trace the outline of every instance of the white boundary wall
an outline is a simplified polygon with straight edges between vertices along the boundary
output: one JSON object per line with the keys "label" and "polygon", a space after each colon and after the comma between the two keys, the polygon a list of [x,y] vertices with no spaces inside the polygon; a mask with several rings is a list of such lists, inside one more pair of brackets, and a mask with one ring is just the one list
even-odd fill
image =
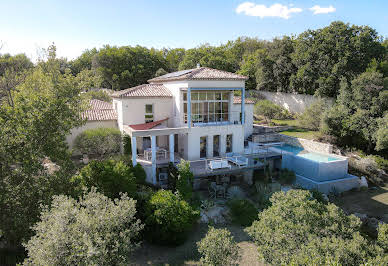
{"label": "white boundary wall", "polygon": [[[301,113],[308,107],[313,103],[319,99],[312,95],[287,93],[279,92],[259,91],[259,95],[260,94],[272,102],[285,108],[289,111],[293,113]],[[331,104],[333,104],[334,100],[333,98],[324,98]]]}

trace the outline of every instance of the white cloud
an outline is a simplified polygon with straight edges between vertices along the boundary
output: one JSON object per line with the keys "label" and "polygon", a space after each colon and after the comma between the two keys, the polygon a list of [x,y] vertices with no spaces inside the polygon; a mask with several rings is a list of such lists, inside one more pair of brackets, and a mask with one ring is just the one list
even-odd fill
{"label": "white cloud", "polygon": [[316,5],[309,9],[314,12],[312,13],[315,14],[324,14],[331,13],[336,11],[336,7],[335,9],[331,4],[329,7],[322,7],[318,5]]}
{"label": "white cloud", "polygon": [[288,7],[288,6],[276,3],[268,7],[264,5],[255,4],[251,2],[244,2],[237,7],[236,10],[237,13],[242,13],[248,16],[254,16],[262,18],[267,17],[278,17],[286,19],[289,19],[291,14],[293,13],[297,13],[302,12],[302,8]]}

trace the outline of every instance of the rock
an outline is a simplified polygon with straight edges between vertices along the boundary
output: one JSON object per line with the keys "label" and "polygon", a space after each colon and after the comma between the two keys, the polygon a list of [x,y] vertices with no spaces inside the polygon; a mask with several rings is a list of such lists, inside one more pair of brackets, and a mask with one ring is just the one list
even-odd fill
{"label": "rock", "polygon": [[329,202],[329,198],[328,195],[324,194],[322,194],[323,199],[327,202]]}
{"label": "rock", "polygon": [[358,212],[354,213],[354,215],[360,219],[361,221],[365,221],[368,217],[367,215],[362,213],[356,213]]}
{"label": "rock", "polygon": [[282,191],[286,193],[290,190],[292,190],[292,187],[288,186],[283,186],[281,187],[281,191]]}
{"label": "rock", "polygon": [[215,206],[214,206],[207,211],[203,210],[200,215],[200,222],[203,223],[209,223],[211,222],[215,224],[224,224],[228,221],[230,216],[229,214],[229,210],[227,207]]}
{"label": "rock", "polygon": [[82,160],[82,161],[84,164],[88,164],[89,163],[89,159],[87,154],[84,154]]}
{"label": "rock", "polygon": [[361,176],[359,180],[359,185],[360,189],[361,187],[365,187],[368,188],[368,183],[365,176]]}
{"label": "rock", "polygon": [[378,234],[378,228],[379,224],[383,223],[383,222],[373,217],[369,218],[367,218],[367,219],[363,221],[363,226],[365,230],[368,234],[369,235],[375,238]]}
{"label": "rock", "polygon": [[199,222],[201,223],[205,223],[205,224],[209,223],[209,219],[205,213],[201,211],[200,215],[200,219]]}

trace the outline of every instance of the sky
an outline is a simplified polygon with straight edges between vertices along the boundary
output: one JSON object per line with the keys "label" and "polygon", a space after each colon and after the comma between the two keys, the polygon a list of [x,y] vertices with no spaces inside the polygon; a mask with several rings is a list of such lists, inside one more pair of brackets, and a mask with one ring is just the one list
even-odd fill
{"label": "sky", "polygon": [[138,1],[109,0],[68,0],[64,1],[46,0],[0,0],[0,53],[23,53],[36,60],[39,49],[46,48],[54,42],[57,47],[58,55],[70,59],[77,58],[85,49],[100,48],[105,44],[121,46],[126,45],[134,46],[138,45],[157,48],[192,48],[205,43],[218,45],[241,36],[255,37],[268,40],[285,35],[296,35],[308,29],[322,28],[337,20],[356,25],[367,25],[375,29],[382,37],[388,37],[388,0],[351,0],[347,1],[323,0],[287,0],[147,0]]}

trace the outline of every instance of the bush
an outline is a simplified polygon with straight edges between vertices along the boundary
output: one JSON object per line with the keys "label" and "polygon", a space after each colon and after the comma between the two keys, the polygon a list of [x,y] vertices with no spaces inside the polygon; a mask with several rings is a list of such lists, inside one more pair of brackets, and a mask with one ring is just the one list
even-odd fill
{"label": "bush", "polygon": [[227,193],[227,198],[230,199],[242,199],[246,197],[245,192],[238,186],[232,186],[228,188]]}
{"label": "bush", "polygon": [[89,189],[93,187],[96,187],[98,191],[102,193],[110,198],[115,198],[120,196],[120,192],[125,192],[131,197],[135,195],[136,189],[136,184],[135,177],[130,168],[130,167],[121,161],[107,160],[102,161],[92,161],[87,165],[81,169],[80,173],[72,178],[72,182],[78,187],[78,191],[85,189]]}
{"label": "bush", "polygon": [[359,219],[353,215],[348,216],[339,208],[333,204],[323,204],[312,198],[310,191],[300,190],[291,190],[286,193],[280,192],[274,193],[271,198],[272,206],[260,213],[258,221],[254,221],[251,227],[246,229],[247,233],[253,238],[258,247],[260,257],[264,258],[268,263],[275,265],[324,265],[328,264],[335,265],[359,265],[364,263],[373,256],[379,255],[383,255],[382,251],[360,235],[360,227],[361,223]]}
{"label": "bush", "polygon": [[377,242],[381,248],[383,248],[386,253],[388,252],[388,224],[384,223],[385,224],[380,224],[378,230],[378,235]]}
{"label": "bush", "polygon": [[121,133],[118,129],[110,128],[98,128],[94,129],[89,129],[84,131],[77,136],[74,142],[75,149],[83,154],[103,156],[103,155],[107,155],[117,153],[120,151],[121,139]]}
{"label": "bush", "polygon": [[41,213],[41,221],[36,224],[33,228],[36,234],[24,245],[28,253],[28,257],[23,264],[28,265],[128,265],[131,252],[137,248],[138,244],[136,240],[143,226],[135,217],[136,212],[135,201],[131,199],[125,194],[121,195],[120,199],[112,200],[92,189],[92,191],[86,194],[78,201],[66,196],[54,196],[53,201],[50,208],[46,206]]}
{"label": "bush", "polygon": [[327,104],[324,99],[320,98],[309,106],[310,107],[306,108],[304,112],[300,115],[299,120],[301,126],[312,130],[318,130],[320,129],[321,121],[323,117],[323,115],[327,108]]}
{"label": "bush", "polygon": [[139,184],[144,184],[146,181],[146,173],[143,167],[142,167],[139,163],[135,165],[137,166],[132,167],[132,172],[136,180],[136,183]]}
{"label": "bush", "polygon": [[261,115],[265,117],[268,123],[270,119],[286,119],[291,117],[290,113],[284,108],[275,104],[268,100],[261,100],[256,103],[254,108],[256,116],[257,115]]}
{"label": "bush", "polygon": [[228,206],[229,206],[231,212],[232,222],[233,222],[242,226],[250,226],[254,220],[256,220],[258,216],[258,211],[256,207],[249,201],[245,199],[233,199],[228,202]]}
{"label": "bush", "polygon": [[125,134],[123,137],[123,151],[124,155],[129,155],[129,157],[132,153],[131,137],[129,135]]}
{"label": "bush", "polygon": [[293,171],[286,169],[281,169],[279,173],[279,183],[284,184],[290,184],[294,183],[294,182],[296,178],[295,173]]}
{"label": "bush", "polygon": [[190,230],[198,217],[199,213],[192,208],[187,202],[183,200],[179,194],[174,194],[170,191],[164,190],[158,190],[150,199],[146,205],[146,218],[145,222],[146,226],[146,236],[149,241],[152,242],[161,244],[176,245],[183,243],[187,238],[187,234]]}
{"label": "bush", "polygon": [[206,235],[201,241],[197,242],[198,252],[202,255],[201,262],[205,265],[215,265],[213,266],[222,265],[232,265],[236,263],[239,257],[239,248],[237,244],[234,240],[230,232],[226,229],[216,229],[212,227],[209,227],[209,230]]}
{"label": "bush", "polygon": [[180,193],[184,200],[190,200],[192,196],[192,190],[193,174],[190,169],[190,162],[182,159],[178,165],[177,164],[178,172],[178,178],[176,182],[176,188],[179,193]]}

